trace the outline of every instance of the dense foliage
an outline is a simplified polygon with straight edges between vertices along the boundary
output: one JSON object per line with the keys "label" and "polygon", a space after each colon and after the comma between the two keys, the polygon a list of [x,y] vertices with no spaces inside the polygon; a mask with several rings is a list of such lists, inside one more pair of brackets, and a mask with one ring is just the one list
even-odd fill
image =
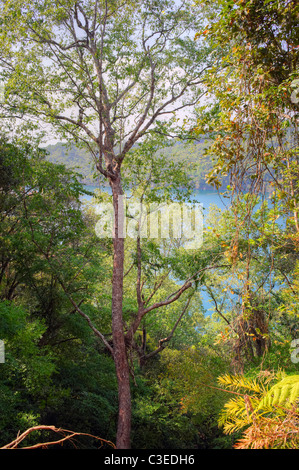
{"label": "dense foliage", "polygon": [[[297,9],[294,1],[261,0],[182,3],[181,9],[168,1],[146,2],[126,2],[121,16],[111,21],[120,4],[112,1],[110,15],[93,17],[107,28],[108,42],[97,49],[92,48],[97,25],[91,25],[90,18],[106,2],[63,2],[35,2],[1,1],[0,69],[4,90],[0,103],[2,116],[8,124],[0,139],[0,337],[5,349],[5,361],[0,362],[0,448],[31,426],[49,425],[84,433],[76,442],[83,448],[98,448],[101,444],[92,435],[115,443],[118,426],[119,377],[116,370],[113,312],[116,244],[111,237],[100,237],[96,225],[104,220],[99,203],[111,204],[116,171],[121,169],[122,190],[133,203],[160,204],[191,202],[196,189],[218,189],[227,202],[226,210],[212,206],[204,218],[204,244],[188,249],[184,238],[140,237],[141,212],[127,214],[134,229],[124,241],[122,291],[122,332],[130,378],[132,407],[131,444],[134,449],[161,449],[298,448],[299,274],[298,43],[296,27]],[[68,145],[68,150],[60,143],[42,149],[37,133],[47,134],[36,118],[56,126]],[[194,118],[177,119],[173,110],[165,112],[169,89],[177,111],[192,107]],[[54,36],[56,29],[67,25],[74,42]],[[143,47],[136,45],[140,18],[144,20]],[[87,36],[78,37],[68,22],[71,17]],[[26,445],[39,442],[45,437],[39,433],[27,437]],[[127,117],[138,124],[136,132],[125,125]],[[105,72],[112,77],[109,86],[103,91]],[[188,89],[188,101],[174,102]],[[90,128],[99,120],[99,138]],[[89,194],[85,185],[98,185],[98,190]],[[63,114],[76,105],[78,116]],[[24,53],[17,47],[26,35]],[[162,111],[172,116],[169,121],[161,119]],[[173,47],[173,57],[166,45],[168,39]],[[60,70],[50,65],[57,60]],[[131,17],[131,29],[124,26]],[[55,89],[61,100],[53,98]]]}

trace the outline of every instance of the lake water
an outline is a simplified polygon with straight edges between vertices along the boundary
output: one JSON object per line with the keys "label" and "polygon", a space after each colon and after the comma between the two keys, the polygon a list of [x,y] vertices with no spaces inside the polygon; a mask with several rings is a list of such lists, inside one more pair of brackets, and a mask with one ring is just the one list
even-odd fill
{"label": "lake water", "polygon": [[[205,225],[205,218],[208,214],[209,210],[211,206],[216,206],[221,210],[225,210],[229,208],[230,204],[230,199],[222,195],[216,191],[196,191],[191,199],[195,200],[197,202],[202,204],[203,208],[203,225]],[[206,315],[211,314],[214,310],[214,303],[210,300],[209,296],[206,291],[202,288],[201,294],[203,305]],[[87,190],[93,193],[99,187],[93,186],[84,186]],[[92,198],[92,196],[85,196],[81,199],[85,199],[89,202]],[[111,189],[106,187],[102,189],[110,194],[111,194]],[[283,222],[277,221],[280,225]],[[268,201],[270,206],[272,202]],[[260,203],[256,206],[259,207]]]}
{"label": "lake water", "polygon": [[[195,201],[201,203],[203,206],[203,212],[205,217],[208,212],[211,205],[215,205],[222,210],[228,209],[229,203],[229,199],[221,195],[216,191],[195,191],[192,196]],[[94,192],[99,187],[87,185],[85,187],[87,191]],[[111,194],[111,190],[109,186],[102,189],[109,194]],[[92,199],[92,196],[84,196],[82,199],[89,201]]]}
{"label": "lake water", "polygon": [[[222,196],[216,191],[197,191],[191,196],[195,201],[201,203],[203,207],[203,224],[211,206],[213,205],[217,207],[222,210],[228,209],[229,203],[229,199]],[[207,315],[211,314],[213,310],[213,304],[210,300],[208,294],[202,289],[201,294],[203,305]],[[87,186],[86,184],[85,188],[90,192],[94,192],[99,187],[93,186]],[[110,187],[106,188],[106,187],[102,189],[110,194],[112,193]],[[92,198],[92,196],[85,196],[82,198],[89,202]]]}

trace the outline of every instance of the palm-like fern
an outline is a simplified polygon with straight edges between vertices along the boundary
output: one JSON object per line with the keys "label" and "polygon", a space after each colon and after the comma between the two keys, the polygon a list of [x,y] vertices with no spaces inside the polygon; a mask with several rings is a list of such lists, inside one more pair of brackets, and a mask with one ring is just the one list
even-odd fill
{"label": "palm-like fern", "polygon": [[271,378],[266,377],[257,379],[253,379],[242,376],[233,376],[225,375],[218,378],[219,383],[229,391],[238,396],[229,400],[225,405],[219,418],[219,425],[223,425],[223,430],[227,434],[246,429],[241,440],[234,447],[241,448],[289,447],[297,447],[299,438],[298,417],[298,411],[296,403],[299,399],[299,375],[287,376],[277,382],[274,386],[270,387]]}
{"label": "palm-like fern", "polygon": [[272,408],[278,405],[290,408],[294,405],[299,398],[299,375],[292,375],[284,378],[274,385],[270,389],[263,398],[258,406],[258,410],[262,410],[266,408]]}
{"label": "palm-like fern", "polygon": [[258,406],[261,397],[266,391],[264,385],[256,379],[251,379],[241,375],[232,376],[228,375],[223,375],[218,378],[218,382],[228,390],[230,390],[238,395],[237,398],[230,399],[225,405],[219,418],[219,424],[223,426],[224,431],[227,435],[240,430],[252,423],[252,410]]}
{"label": "palm-like fern", "polygon": [[238,375],[232,376],[228,374],[218,377],[218,382],[222,385],[228,388],[239,391],[242,390],[249,392],[252,392],[256,394],[261,394],[265,392],[265,386],[263,382],[257,379],[248,378],[242,375]]}

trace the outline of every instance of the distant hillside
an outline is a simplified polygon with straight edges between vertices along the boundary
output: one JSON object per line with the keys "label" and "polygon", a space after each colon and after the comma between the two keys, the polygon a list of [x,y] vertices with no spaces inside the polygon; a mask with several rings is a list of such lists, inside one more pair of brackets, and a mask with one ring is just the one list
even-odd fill
{"label": "distant hillside", "polygon": [[85,184],[91,185],[95,183],[94,175],[95,173],[95,169],[94,164],[90,155],[87,151],[81,149],[72,144],[71,146],[67,146],[62,143],[58,143],[53,145],[49,145],[46,149],[48,152],[47,160],[54,163],[63,164],[68,168],[72,168],[73,169],[82,175],[81,181]]}
{"label": "distant hillside", "polygon": [[[204,156],[204,150],[206,143],[203,141],[199,143],[192,143],[188,144],[182,143],[178,143],[171,147],[162,150],[163,154],[176,162],[186,160],[191,163],[195,163],[195,169],[190,169],[190,176],[194,181],[197,189],[204,190],[212,188],[205,182],[205,175],[212,169],[212,162]],[[68,168],[72,168],[82,175],[81,181],[85,184],[90,185],[95,184],[97,178],[94,163],[87,151],[77,148],[74,144],[68,147],[61,143],[57,143],[46,148],[49,154],[47,158],[50,162],[65,164]]]}
{"label": "distant hillside", "polygon": [[204,190],[211,189],[211,186],[206,183],[206,174],[209,173],[212,168],[212,163],[210,159],[204,155],[204,151],[207,145],[207,141],[203,140],[200,142],[182,143],[178,143],[171,147],[167,148],[162,151],[164,155],[168,156],[175,162],[185,161],[191,164],[189,170],[190,178],[194,179],[196,189]]}

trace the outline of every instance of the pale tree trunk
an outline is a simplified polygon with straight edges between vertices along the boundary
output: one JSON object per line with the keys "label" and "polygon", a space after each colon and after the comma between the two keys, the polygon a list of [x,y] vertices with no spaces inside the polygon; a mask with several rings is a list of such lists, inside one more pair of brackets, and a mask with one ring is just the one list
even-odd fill
{"label": "pale tree trunk", "polygon": [[122,236],[122,230],[123,210],[119,200],[123,193],[121,185],[121,179],[119,173],[116,178],[110,182],[113,196],[114,216],[114,235],[113,244],[114,248],[113,261],[112,296],[112,323],[113,351],[118,387],[118,396],[119,404],[116,446],[119,449],[130,449],[131,417],[131,402],[130,379],[130,372],[126,348],[124,331],[123,326],[123,279],[124,257],[124,239]]}

